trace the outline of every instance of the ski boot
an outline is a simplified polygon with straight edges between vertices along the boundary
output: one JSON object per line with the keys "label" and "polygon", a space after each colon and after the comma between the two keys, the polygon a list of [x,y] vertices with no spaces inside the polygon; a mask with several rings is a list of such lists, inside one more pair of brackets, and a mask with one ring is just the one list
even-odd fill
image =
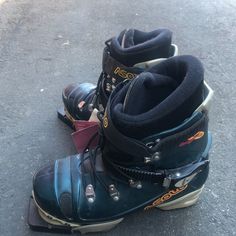
{"label": "ski boot", "polygon": [[63,91],[62,96],[64,107],[58,110],[58,117],[65,123],[74,129],[74,120],[88,120],[97,121],[95,114],[91,115],[92,111],[96,112],[97,110],[101,111],[105,108],[109,96],[113,89],[122,81],[128,79],[133,79],[138,74],[150,67],[169,57],[176,56],[178,53],[177,45],[171,44],[172,38],[172,33],[167,29],[160,29],[149,32],[144,32],[134,29],[123,30],[117,37],[114,37],[107,41],[103,54],[102,72],[99,78],[96,86],[90,83],[74,84],[68,85]]}
{"label": "ski boot", "polygon": [[187,207],[193,205],[198,199],[208,175],[209,169],[209,162],[208,155],[211,144],[211,135],[208,130],[208,106],[213,93],[209,86],[204,82],[203,67],[199,60],[191,56],[178,56],[166,60],[139,75],[131,81],[126,80],[118,85],[109,98],[104,115],[97,113],[101,120],[99,133],[100,137],[99,145],[94,149],[89,148],[92,138],[82,153],[59,160],[52,164],[43,168],[33,177],[33,198],[31,202],[34,215],[38,214],[41,226],[29,219],[29,223],[33,229],[39,230],[47,227],[53,230],[81,231],[81,233],[107,231],[119,223],[127,215],[140,209],[149,210],[153,208],[168,210]]}

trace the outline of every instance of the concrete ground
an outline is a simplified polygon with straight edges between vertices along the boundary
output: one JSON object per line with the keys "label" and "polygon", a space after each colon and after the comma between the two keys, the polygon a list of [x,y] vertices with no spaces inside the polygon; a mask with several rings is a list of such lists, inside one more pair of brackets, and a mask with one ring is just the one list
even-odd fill
{"label": "concrete ground", "polygon": [[56,116],[56,109],[61,106],[61,89],[70,82],[96,81],[101,70],[101,60],[104,41],[124,29],[132,27],[144,30],[152,30],[162,26],[169,28],[174,32],[174,42],[178,45],[181,54],[191,54],[200,58],[205,66],[205,78],[215,91],[215,96],[212,104],[210,126],[214,140],[211,152],[211,168],[210,175],[198,204],[187,209],[165,212],[154,210],[146,212],[140,212],[126,218],[120,225],[110,232],[96,235],[182,235],[213,236],[236,235],[236,155],[236,121],[236,66],[235,62],[236,54],[235,40],[236,36],[236,4],[234,0],[215,1],[175,0],[166,1],[154,0],[86,1],[70,0],[64,1],[50,0],[0,0],[0,236],[35,236],[44,234],[30,231],[26,223],[26,214],[28,202],[32,187],[32,176],[37,169],[53,160],[76,153],[70,138],[71,130],[59,121]]}

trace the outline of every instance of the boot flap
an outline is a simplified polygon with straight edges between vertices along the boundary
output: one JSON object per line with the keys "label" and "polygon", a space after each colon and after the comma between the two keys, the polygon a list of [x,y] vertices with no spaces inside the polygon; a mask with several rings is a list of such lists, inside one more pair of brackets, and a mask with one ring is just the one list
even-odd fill
{"label": "boot flap", "polygon": [[98,144],[99,137],[98,134],[99,124],[97,123],[84,128],[79,130],[73,133],[72,134],[72,138],[75,146],[78,153],[80,153],[84,151],[89,147],[90,148],[95,148]]}
{"label": "boot flap", "polygon": [[103,130],[106,137],[115,147],[123,152],[124,152],[133,156],[144,158],[145,157],[150,157],[154,154],[152,150],[141,141],[128,137],[123,134],[117,129],[115,127],[110,116],[110,101],[109,99],[108,104],[103,119]]}

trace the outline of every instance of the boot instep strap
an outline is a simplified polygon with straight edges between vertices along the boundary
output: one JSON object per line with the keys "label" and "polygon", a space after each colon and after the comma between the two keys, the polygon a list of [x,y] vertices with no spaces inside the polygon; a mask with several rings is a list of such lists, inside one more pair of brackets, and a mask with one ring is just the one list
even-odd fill
{"label": "boot instep strap", "polygon": [[124,135],[117,129],[115,127],[110,116],[110,101],[109,99],[107,106],[103,119],[103,130],[106,137],[114,146],[123,152],[124,152],[132,156],[139,157],[142,161],[144,156],[145,157],[152,158],[152,157],[157,151],[154,152],[151,148],[141,141],[128,137]]}
{"label": "boot instep strap", "polygon": [[206,167],[209,165],[209,160],[202,158],[201,160],[195,163],[192,163],[179,168],[173,169],[167,169],[152,171],[146,171],[122,166],[111,161],[107,159],[106,158],[107,163],[113,166],[113,168],[118,169],[122,172],[131,177],[131,179],[137,180],[140,181],[149,181],[154,183],[158,183],[162,184],[163,187],[167,188],[171,185],[176,185],[177,181],[179,183],[182,178],[182,183],[183,185],[187,183],[188,181],[190,182],[194,176],[200,172]]}

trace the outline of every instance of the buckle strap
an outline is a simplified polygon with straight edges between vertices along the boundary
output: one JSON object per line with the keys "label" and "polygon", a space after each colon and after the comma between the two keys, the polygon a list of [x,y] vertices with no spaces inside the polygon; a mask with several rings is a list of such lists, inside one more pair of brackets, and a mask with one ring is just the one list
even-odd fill
{"label": "buckle strap", "polygon": [[104,135],[106,136],[107,140],[119,150],[128,154],[132,156],[138,157],[143,159],[143,157],[151,157],[156,154],[155,153],[152,149],[147,146],[142,142],[133,138],[128,137],[126,136],[116,129],[114,125],[110,116],[110,102],[111,100],[109,98],[107,106],[103,119],[103,125],[102,123]]}
{"label": "buckle strap", "polygon": [[117,79],[118,81],[119,82],[126,79],[132,79],[136,77],[139,74],[144,71],[143,69],[135,67],[128,67],[124,65],[115,59],[111,56],[108,47],[105,47],[103,53],[103,72],[110,76],[111,77]]}
{"label": "buckle strap", "polygon": [[136,180],[145,181],[149,181],[153,182],[158,181],[163,181],[166,176],[165,170],[159,170],[154,172],[148,171],[140,170],[129,168],[112,163],[112,165],[119,169],[123,172],[125,173]]}
{"label": "buckle strap", "polygon": [[132,168],[122,166],[113,162],[107,158],[104,160],[119,172],[127,177],[132,178],[128,181],[134,181],[132,180],[141,181],[149,181],[153,183],[160,183],[164,187],[169,189],[170,185],[174,185],[180,187],[188,183],[199,173],[205,168],[209,165],[209,160],[204,158],[197,162],[186,165],[179,168],[171,169],[167,169],[152,171],[140,170]]}

